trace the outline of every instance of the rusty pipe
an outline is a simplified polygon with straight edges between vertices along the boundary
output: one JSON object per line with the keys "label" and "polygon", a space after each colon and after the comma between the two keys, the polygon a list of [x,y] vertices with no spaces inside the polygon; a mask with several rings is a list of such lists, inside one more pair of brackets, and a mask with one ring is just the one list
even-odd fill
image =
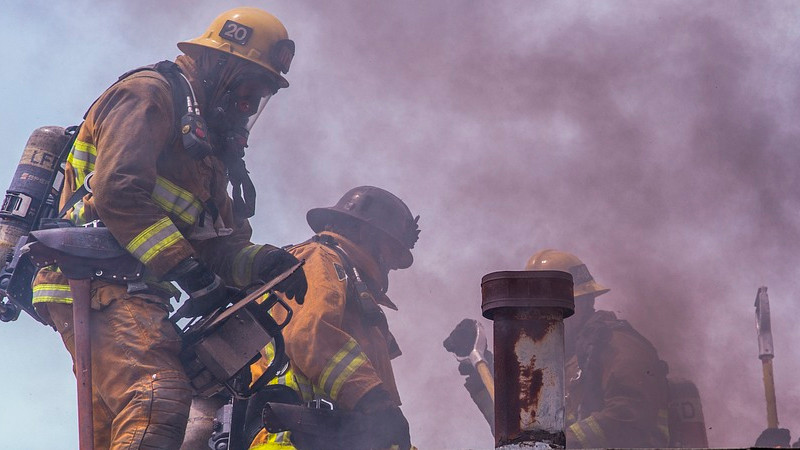
{"label": "rusty pipe", "polygon": [[574,313],[573,280],[569,273],[558,271],[504,271],[486,274],[481,281],[483,316],[494,321],[495,413],[495,448],[523,445],[549,446],[553,448],[564,448],[566,443],[564,410],[565,376],[564,325],[563,320]]}

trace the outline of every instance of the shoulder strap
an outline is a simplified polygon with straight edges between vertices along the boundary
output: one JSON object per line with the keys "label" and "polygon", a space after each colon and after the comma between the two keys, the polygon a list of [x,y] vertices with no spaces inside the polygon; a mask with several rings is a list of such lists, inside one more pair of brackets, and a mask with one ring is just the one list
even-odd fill
{"label": "shoulder strap", "polygon": [[[181,68],[175,63],[169,60],[165,60],[153,65],[152,69],[163,75],[170,85],[173,98],[174,109],[176,124],[180,124],[182,116],[187,112],[191,112],[192,104],[187,104],[187,98],[191,100],[194,96],[188,83],[181,75]],[[177,125],[175,131],[177,139],[179,132]]]}
{"label": "shoulder strap", "polygon": [[340,258],[347,276],[347,304],[355,306],[361,315],[365,325],[378,327],[384,336],[392,359],[402,354],[397,341],[389,329],[385,314],[369,292],[368,286],[361,278],[346,252],[341,248],[333,237],[328,235],[315,235],[309,241],[318,242],[335,251]]}
{"label": "shoulder strap", "polygon": [[[191,105],[186,105],[186,98],[194,98],[188,83],[180,74],[181,70],[177,64],[169,60],[165,60],[157,63],[139,67],[128,71],[119,76],[117,80],[109,86],[107,90],[126,78],[143,71],[155,71],[162,75],[168,82],[172,94],[176,128],[174,129],[173,140],[180,136],[179,124],[183,115],[184,108],[191,108]],[[68,210],[73,208],[75,204],[91,191],[89,184],[91,173],[84,183],[73,193],[59,212],[57,217],[63,218]],[[78,133],[79,125],[71,138],[68,146],[62,154],[61,161],[65,160]],[[83,117],[84,121],[99,97],[89,107]]]}
{"label": "shoulder strap", "polygon": [[333,250],[339,257],[344,267],[347,277],[348,288],[347,303],[356,306],[369,325],[380,325],[386,322],[385,316],[379,305],[371,298],[367,284],[361,278],[357,270],[347,254],[334,238],[328,235],[315,235],[311,240],[320,243]]}
{"label": "shoulder strap", "polygon": [[[109,86],[106,91],[121,81],[137,73],[148,70],[155,71],[164,76],[171,88],[176,119],[176,123],[180,123],[181,113],[184,108],[186,98],[191,96],[191,89],[187,82],[179,75],[181,71],[178,65],[168,59],[157,63],[143,66],[130,70],[120,75],[116,81]],[[89,107],[83,117],[84,121],[89,112],[99,98],[99,97]],[[176,136],[178,131],[176,128]]]}

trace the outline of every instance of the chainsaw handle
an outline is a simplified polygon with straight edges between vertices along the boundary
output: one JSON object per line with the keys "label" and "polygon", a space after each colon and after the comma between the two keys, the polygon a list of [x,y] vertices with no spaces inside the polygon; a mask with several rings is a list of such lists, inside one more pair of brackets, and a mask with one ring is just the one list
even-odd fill
{"label": "chainsaw handle", "polygon": [[[243,389],[237,389],[229,383],[225,383],[229,391],[235,393],[236,398],[245,399],[251,397],[269,382],[288,368],[289,359],[285,351],[285,342],[282,333],[282,328],[286,326],[291,318],[292,310],[279,296],[273,294],[268,297],[269,300],[261,304],[253,303],[246,306],[273,338],[274,357],[262,374],[247,387]],[[279,324],[267,311],[279,303],[287,312],[287,318]],[[257,355],[250,364],[255,363],[261,356]],[[249,365],[241,370],[249,370]]]}

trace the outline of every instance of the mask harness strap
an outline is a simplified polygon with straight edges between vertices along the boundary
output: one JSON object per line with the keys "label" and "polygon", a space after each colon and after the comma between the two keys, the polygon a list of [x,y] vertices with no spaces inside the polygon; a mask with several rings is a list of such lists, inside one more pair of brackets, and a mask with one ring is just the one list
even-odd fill
{"label": "mask harness strap", "polygon": [[233,209],[237,222],[251,217],[255,214],[256,198],[256,190],[246,167],[245,162],[242,158],[231,155],[229,158],[224,158],[223,161],[228,171],[229,178],[232,186]]}
{"label": "mask harness strap", "polygon": [[[225,155],[220,158],[226,166],[232,187],[233,209],[236,221],[241,221],[249,218],[255,215],[256,195],[256,190],[242,157],[231,155]],[[229,59],[228,55],[223,53],[219,57],[216,64],[207,77],[203,82],[207,98],[211,99],[214,91],[218,85],[222,70],[227,64]]]}

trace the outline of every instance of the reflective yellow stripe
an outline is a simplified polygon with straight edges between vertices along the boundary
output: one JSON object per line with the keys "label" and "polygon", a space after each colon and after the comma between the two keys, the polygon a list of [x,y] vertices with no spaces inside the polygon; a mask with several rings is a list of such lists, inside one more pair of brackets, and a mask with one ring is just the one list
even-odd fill
{"label": "reflective yellow stripe", "polygon": [[132,240],[125,248],[143,263],[146,264],[154,258],[164,250],[182,239],[182,235],[172,222],[168,217],[164,217],[143,231]]}
{"label": "reflective yellow stripe", "polygon": [[79,226],[86,224],[87,222],[85,215],[85,207],[84,203],[81,199],[80,201],[76,202],[68,216],[70,221]]}
{"label": "reflective yellow stripe", "polygon": [[331,399],[336,400],[343,383],[347,381],[357,369],[367,361],[367,357],[361,351],[355,340],[350,339],[334,356],[323,371],[320,377],[318,385]]}
{"label": "reflective yellow stripe", "polygon": [[606,439],[603,431],[600,426],[597,422],[594,417],[590,416],[584,421],[597,436],[601,442],[605,442]]}
{"label": "reflective yellow stripe", "polygon": [[344,382],[349,379],[352,375],[359,367],[365,363],[367,359],[363,353],[358,355],[347,365],[345,369],[342,373],[336,380],[333,385],[331,389],[330,396],[334,399],[338,398],[339,392]]}
{"label": "reflective yellow stripe", "polygon": [[257,254],[264,247],[261,245],[251,245],[244,248],[238,252],[234,259],[232,269],[231,271],[233,280],[236,285],[245,286],[253,281],[252,270],[254,261]]}
{"label": "reflective yellow stripe", "polygon": [[569,428],[580,441],[582,447],[597,448],[601,448],[606,447],[606,437],[601,427],[592,415],[591,416],[581,421],[573,424]]}
{"label": "reflective yellow stripe", "polygon": [[[280,441],[270,442],[258,444],[250,447],[250,450],[271,450],[276,449],[280,450],[295,449],[295,448],[288,440],[288,432],[285,432],[287,439]],[[273,441],[273,434],[269,434],[268,440]],[[283,432],[278,434],[284,434]]]}
{"label": "reflective yellow stripe", "polygon": [[[578,423],[575,423],[569,427],[569,428],[577,438],[581,444],[580,447],[590,447],[585,434],[582,430]],[[570,447],[578,447],[571,443],[570,443]]]}
{"label": "reflective yellow stripe", "polygon": [[55,284],[38,284],[33,287],[33,294],[32,303],[54,302],[59,303],[72,303],[71,291],[69,285]]}
{"label": "reflective yellow stripe", "polygon": [[158,176],[151,196],[152,200],[168,213],[173,214],[182,221],[190,225],[195,223],[203,211],[202,203],[197,200],[195,196],[188,191],[178,186],[165,178]]}
{"label": "reflective yellow stripe", "polygon": [[669,429],[669,414],[668,410],[664,409],[660,409],[658,413],[657,427],[663,436],[668,441],[670,436]]}
{"label": "reflective yellow stripe", "polygon": [[67,162],[75,169],[76,181],[78,186],[82,185],[86,175],[94,170],[97,154],[97,150],[95,146],[86,142],[76,140],[67,158]]}
{"label": "reflective yellow stripe", "polygon": [[[284,374],[270,381],[268,384],[280,384],[291,388],[300,394],[301,399],[305,402],[309,402],[315,398],[315,390],[312,386],[311,382],[302,374],[293,370],[290,363],[290,366]],[[271,341],[264,349],[265,356],[264,360],[267,363],[271,362],[274,357],[274,345]],[[251,370],[254,379],[261,375],[266,366],[263,367],[253,366],[258,368],[258,370]]]}

